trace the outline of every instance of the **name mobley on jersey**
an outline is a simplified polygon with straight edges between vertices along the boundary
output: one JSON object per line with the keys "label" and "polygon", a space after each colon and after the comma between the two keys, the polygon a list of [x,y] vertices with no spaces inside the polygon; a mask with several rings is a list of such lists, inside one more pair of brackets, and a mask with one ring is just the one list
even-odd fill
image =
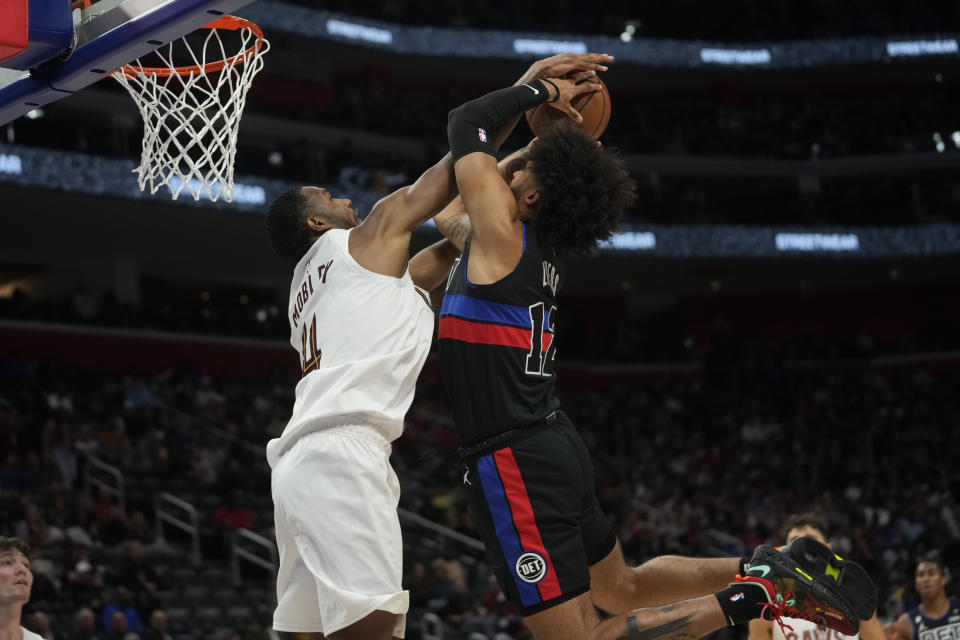
{"label": "name mobley on jersey", "polygon": [[349,230],[333,229],[322,235],[310,248],[295,268],[291,282],[289,315],[291,345],[300,354],[302,377],[296,388],[292,416],[281,436],[268,443],[268,459],[272,465],[297,438],[308,432],[345,424],[370,426],[390,442],[402,433],[403,418],[412,401],[416,379],[432,343],[434,315],[425,295],[413,283],[408,269],[400,278],[379,274],[365,269],[350,255],[348,246]]}
{"label": "name mobley on jersey", "polygon": [[[296,328],[300,319],[300,315],[305,304],[314,291],[311,267],[311,265],[308,261],[305,276],[300,285],[300,289],[297,294],[296,298],[291,305],[290,320],[291,325]],[[319,284],[325,284],[331,267],[334,261],[332,258],[325,264],[321,264],[317,269]]]}

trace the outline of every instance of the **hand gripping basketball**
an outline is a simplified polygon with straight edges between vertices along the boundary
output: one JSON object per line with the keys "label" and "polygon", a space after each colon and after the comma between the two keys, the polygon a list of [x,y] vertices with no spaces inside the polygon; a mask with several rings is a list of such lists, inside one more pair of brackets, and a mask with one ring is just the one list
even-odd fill
{"label": "hand gripping basketball", "polygon": [[597,83],[589,82],[578,82],[573,79],[556,77],[544,79],[544,83],[549,86],[550,98],[546,101],[549,106],[567,114],[574,122],[581,123],[583,118],[580,112],[572,103],[578,96],[599,91],[600,87]]}
{"label": "hand gripping basketball", "polygon": [[534,62],[515,84],[523,84],[538,78],[555,78],[578,72],[590,72],[593,76],[599,71],[607,71],[605,64],[612,61],[613,57],[606,54],[583,54],[565,53],[556,55]]}

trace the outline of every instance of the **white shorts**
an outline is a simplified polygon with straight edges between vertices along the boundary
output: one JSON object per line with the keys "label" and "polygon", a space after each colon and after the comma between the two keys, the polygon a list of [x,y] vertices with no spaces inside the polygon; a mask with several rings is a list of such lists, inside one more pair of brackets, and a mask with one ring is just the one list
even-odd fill
{"label": "white shorts", "polygon": [[410,594],[402,589],[402,542],[397,510],[400,491],[398,479],[389,462],[390,444],[370,426],[340,426],[304,435],[281,456],[272,472],[272,492],[275,509],[275,527],[280,559],[277,582],[278,605],[272,622],[275,630],[291,632],[320,632],[328,635],[349,626],[378,609],[398,614],[394,637],[403,638]]}

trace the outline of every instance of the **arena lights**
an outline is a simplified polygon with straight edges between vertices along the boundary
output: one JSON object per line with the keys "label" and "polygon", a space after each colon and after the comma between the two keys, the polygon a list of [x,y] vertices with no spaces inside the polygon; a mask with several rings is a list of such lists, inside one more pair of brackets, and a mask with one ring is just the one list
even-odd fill
{"label": "arena lights", "polygon": [[[111,158],[73,152],[49,150],[16,145],[0,144],[0,181],[25,187],[60,190],[65,192],[98,195],[108,195],[125,198],[161,200],[161,196],[154,196],[140,192],[132,172],[134,163],[130,160]],[[255,176],[244,176],[235,182],[235,195],[233,203],[226,203],[216,206],[210,201],[187,199],[186,206],[203,207],[212,207],[236,211],[261,212],[266,203],[268,195],[273,196],[290,187],[286,182]],[[199,190],[202,186],[198,181],[192,185]]]}
{"label": "arena lights", "polygon": [[580,41],[567,41],[544,39],[519,38],[514,40],[513,45],[513,49],[516,53],[525,54],[533,54],[539,56],[546,56],[564,53],[587,53],[587,43]]}
{"label": "arena lights", "polygon": [[271,0],[258,0],[243,9],[243,15],[270,32],[287,32],[308,38],[341,40],[348,39],[360,45],[387,50],[400,55],[486,59],[518,58],[527,59],[563,52],[599,51],[615,55],[618,66],[637,65],[648,67],[690,68],[719,65],[734,67],[797,68],[889,63],[893,59],[933,56],[949,59],[960,57],[960,34],[918,35],[909,40],[890,40],[879,37],[859,37],[732,43],[639,37],[641,21],[629,20],[620,34],[608,36],[420,26],[411,26],[337,13]]}
{"label": "arena lights", "polygon": [[920,40],[902,41],[894,41],[888,42],[886,46],[887,54],[891,57],[898,57],[907,56],[911,57],[931,55],[947,55],[960,53],[960,46],[957,39],[951,38],[947,39]]}
{"label": "arena lights", "polygon": [[19,175],[22,173],[22,162],[20,156],[15,154],[0,154],[0,174]]}
{"label": "arena lights", "polygon": [[[947,145],[943,135],[939,132],[935,132],[932,137],[936,151],[939,153],[946,151]],[[954,131],[947,136],[953,144],[954,148],[960,149],[960,131]]]}
{"label": "arena lights", "polygon": [[639,250],[651,250],[657,248],[656,235],[651,232],[620,232],[614,234],[609,240],[600,244],[601,248],[606,249]]}
{"label": "arena lights", "polygon": [[700,52],[701,62],[726,65],[769,65],[773,59],[769,49],[737,49],[703,48]]}
{"label": "arena lights", "polygon": [[[757,225],[706,224],[651,224],[624,228],[600,247],[605,255],[658,259],[726,258],[758,258],[769,259],[799,257],[840,259],[910,257],[960,254],[960,223],[937,223],[884,227],[772,227]],[[166,207],[189,207],[221,210],[253,215],[265,215],[266,202],[295,185],[285,181],[250,175],[238,176],[234,202],[185,199],[177,200],[141,193],[132,174],[133,161],[78,153],[0,144],[0,182],[30,189],[55,190],[71,193],[155,201]],[[368,211],[381,196],[375,193],[330,186],[336,197],[349,197],[362,212]],[[434,235],[438,232],[428,222],[419,233]],[[959,131],[951,135],[951,140],[960,139]]]}
{"label": "arena lights", "polygon": [[642,25],[642,21],[636,20],[631,20],[626,23],[624,30],[620,35],[620,40],[625,43],[631,41],[635,35],[637,31]]}
{"label": "arena lights", "polygon": [[858,235],[854,233],[776,233],[775,238],[775,244],[778,251],[821,252],[854,252],[860,250],[860,241]]}
{"label": "arena lights", "polygon": [[389,44],[393,42],[393,33],[388,29],[373,27],[337,19],[330,19],[326,21],[327,32],[331,35],[378,44]]}

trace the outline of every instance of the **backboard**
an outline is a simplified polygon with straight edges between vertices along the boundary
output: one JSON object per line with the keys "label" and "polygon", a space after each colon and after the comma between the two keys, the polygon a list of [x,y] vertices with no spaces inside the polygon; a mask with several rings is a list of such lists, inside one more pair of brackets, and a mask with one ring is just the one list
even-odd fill
{"label": "backboard", "polygon": [[252,0],[100,0],[87,8],[73,9],[74,45],[65,49],[59,57],[44,63],[29,71],[19,71],[0,68],[0,126],[36,108],[66,97],[96,82],[117,68],[254,1]]}

